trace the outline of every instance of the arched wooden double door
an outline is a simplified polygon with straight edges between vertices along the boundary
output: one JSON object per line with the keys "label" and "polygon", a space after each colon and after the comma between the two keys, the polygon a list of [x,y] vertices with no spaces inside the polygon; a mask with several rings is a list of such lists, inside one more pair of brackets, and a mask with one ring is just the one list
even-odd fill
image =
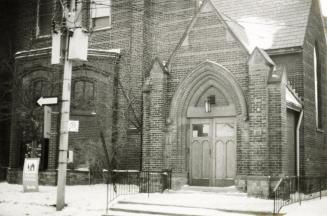
{"label": "arched wooden double door", "polygon": [[196,118],[190,119],[190,180],[191,185],[214,186],[225,186],[234,184],[234,179],[236,175],[236,131],[235,118],[225,118],[214,118],[208,119]]}

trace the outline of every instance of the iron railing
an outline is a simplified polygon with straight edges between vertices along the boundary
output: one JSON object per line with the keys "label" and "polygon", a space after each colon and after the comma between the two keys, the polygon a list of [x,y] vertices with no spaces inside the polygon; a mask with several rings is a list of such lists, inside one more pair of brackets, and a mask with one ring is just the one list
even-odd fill
{"label": "iron railing", "polygon": [[103,175],[105,179],[107,187],[106,210],[106,215],[108,214],[109,204],[118,197],[122,195],[131,195],[139,193],[148,193],[148,194],[157,192],[161,193],[167,189],[171,189],[171,176],[172,178],[171,170],[155,171],[149,171],[127,170],[112,170],[110,171],[104,171]]}
{"label": "iron railing", "polygon": [[301,201],[315,198],[320,197],[327,194],[323,192],[327,190],[327,177],[315,176],[304,176],[296,177],[297,176],[286,177],[288,176],[280,178],[273,191],[274,204],[273,211],[274,215],[277,215],[280,211],[282,207],[290,204],[298,202],[301,204]]}

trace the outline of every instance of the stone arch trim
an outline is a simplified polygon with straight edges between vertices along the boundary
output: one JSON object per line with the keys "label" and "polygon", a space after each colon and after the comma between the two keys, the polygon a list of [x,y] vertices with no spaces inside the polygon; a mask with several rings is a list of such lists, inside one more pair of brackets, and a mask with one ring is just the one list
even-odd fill
{"label": "stone arch trim", "polygon": [[237,116],[241,116],[245,121],[248,115],[246,99],[243,90],[234,76],[230,71],[221,65],[210,61],[206,61],[194,69],[191,73],[186,76],[179,86],[172,99],[171,107],[169,116],[170,120],[175,121],[180,117],[187,107],[196,89],[204,85],[211,86],[216,86],[218,85],[230,91],[232,99],[236,106],[237,110]]}
{"label": "stone arch trim", "polygon": [[235,77],[228,69],[214,62],[206,61],[197,66],[194,70],[187,75],[180,84],[172,99],[169,113],[169,117],[167,120],[167,125],[165,149],[165,166],[172,169],[177,172],[185,172],[189,169],[188,164],[189,157],[185,151],[187,147],[188,133],[188,127],[187,110],[194,95],[198,92],[199,88],[204,89],[211,86],[216,87],[224,91],[224,93],[228,92],[229,99],[228,100],[233,103],[236,109],[236,118],[239,123],[246,121],[248,113],[246,99],[242,89]]}

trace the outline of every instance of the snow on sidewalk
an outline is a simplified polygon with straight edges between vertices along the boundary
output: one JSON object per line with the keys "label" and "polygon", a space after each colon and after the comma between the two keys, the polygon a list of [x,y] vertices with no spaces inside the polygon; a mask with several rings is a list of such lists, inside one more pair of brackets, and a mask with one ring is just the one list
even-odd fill
{"label": "snow on sidewalk", "polygon": [[303,201],[300,206],[299,203],[291,204],[293,205],[286,206],[281,209],[281,213],[285,213],[288,216],[323,216],[327,215],[327,197],[322,197],[322,199],[317,198],[315,199],[304,201]]}
{"label": "snow on sidewalk", "polygon": [[5,183],[0,183],[0,216],[21,216],[25,215],[36,216],[50,215],[59,216],[75,216],[73,215],[98,216],[104,214],[106,205],[106,185],[69,186],[66,186],[66,202],[68,206],[58,213],[53,205],[56,203],[56,187],[52,186],[39,186],[39,192],[27,193],[23,193],[23,189],[22,185],[16,185]]}
{"label": "snow on sidewalk", "polygon": [[[33,193],[23,193],[23,189],[22,185],[14,185],[6,183],[0,183],[0,216],[45,216],[49,215],[60,216],[100,216],[105,214],[106,200],[106,184],[92,185],[66,186],[66,200],[67,206],[61,211],[56,211],[54,205],[56,202],[56,187],[52,186],[40,186],[39,192]],[[138,194],[126,197],[122,196],[111,205],[112,208],[119,208],[124,207],[134,211],[139,207],[144,209],[146,205],[149,210],[157,211],[166,209],[172,212],[182,211],[184,208],[194,212],[198,211],[200,216],[201,210],[203,215],[218,215],[261,215],[257,212],[271,212],[273,205],[273,201],[264,199],[250,198],[243,193],[238,193],[234,191],[231,194],[226,191],[220,192],[197,191],[172,191],[162,194],[157,193],[148,195],[146,194]],[[317,199],[303,202],[301,206],[294,204],[289,206],[283,207],[281,212],[291,216],[298,216],[302,215],[319,216],[327,215],[327,199],[326,197],[321,200]],[[134,215],[126,212],[120,215]],[[204,214],[205,209],[209,214]]]}

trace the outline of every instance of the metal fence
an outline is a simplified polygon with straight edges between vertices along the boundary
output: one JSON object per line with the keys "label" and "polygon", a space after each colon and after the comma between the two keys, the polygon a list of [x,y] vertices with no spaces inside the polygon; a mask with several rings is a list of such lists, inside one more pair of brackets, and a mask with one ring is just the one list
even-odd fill
{"label": "metal fence", "polygon": [[107,187],[106,212],[107,216],[109,208],[109,203],[116,199],[118,197],[122,195],[131,195],[139,193],[148,193],[148,194],[157,192],[161,193],[167,189],[171,189],[171,170],[155,171],[149,171],[127,170],[113,170],[109,171],[104,171],[103,176],[105,179]]}
{"label": "metal fence", "polygon": [[327,176],[322,177],[310,176],[301,176],[299,177],[293,176],[289,177],[282,177],[278,182],[275,187],[273,191],[274,204],[273,211],[274,215],[278,214],[283,206],[298,202],[301,204],[301,201],[315,198],[320,197],[327,194],[326,192],[327,188]]}

